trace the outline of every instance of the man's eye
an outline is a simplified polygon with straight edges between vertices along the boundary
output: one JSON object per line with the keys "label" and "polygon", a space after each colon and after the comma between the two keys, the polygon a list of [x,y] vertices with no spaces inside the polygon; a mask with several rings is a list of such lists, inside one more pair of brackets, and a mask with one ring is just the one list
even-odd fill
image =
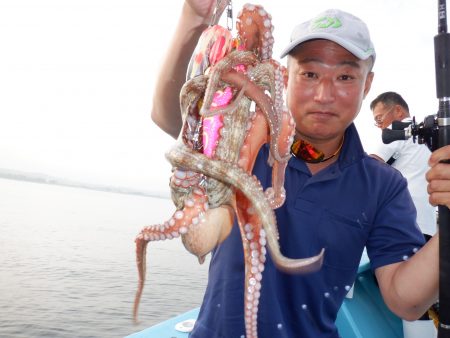
{"label": "man's eye", "polygon": [[351,80],[353,77],[349,75],[341,75],[340,78],[342,80]]}
{"label": "man's eye", "polygon": [[304,77],[309,78],[314,78],[316,77],[315,73],[311,72],[304,72],[303,75]]}

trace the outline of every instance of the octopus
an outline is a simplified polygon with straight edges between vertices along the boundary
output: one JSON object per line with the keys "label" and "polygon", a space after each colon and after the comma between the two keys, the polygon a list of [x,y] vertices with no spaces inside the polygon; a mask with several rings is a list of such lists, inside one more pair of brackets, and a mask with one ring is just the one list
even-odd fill
{"label": "octopus", "polygon": [[[180,237],[186,249],[197,257],[201,264],[207,255],[228,237],[236,217],[242,239],[245,267],[244,307],[246,338],[257,338],[257,316],[262,278],[268,249],[275,266],[281,271],[289,273],[308,273],[320,269],[323,260],[324,250],[312,257],[293,259],[283,256],[279,247],[277,225],[274,210],[282,205],[285,199],[284,176],[295,131],[295,122],[284,103],[283,92],[286,81],[286,69],[271,56],[274,42],[271,16],[259,5],[246,4],[238,15],[236,25],[237,37],[233,38],[230,31],[216,23],[207,28],[200,38],[188,69],[187,80],[180,91],[180,104],[183,121],[182,130],[175,146],[167,152],[166,157],[173,167],[173,174],[170,181],[171,195],[176,210],[170,219],[163,223],[144,227],[136,237],[136,257],[139,279],[134,305],[133,316],[136,322],[138,309],[144,286],[146,271],[146,250],[149,242]],[[265,190],[252,172],[256,157],[261,147],[268,142],[270,147],[269,164],[272,168],[272,186]]]}

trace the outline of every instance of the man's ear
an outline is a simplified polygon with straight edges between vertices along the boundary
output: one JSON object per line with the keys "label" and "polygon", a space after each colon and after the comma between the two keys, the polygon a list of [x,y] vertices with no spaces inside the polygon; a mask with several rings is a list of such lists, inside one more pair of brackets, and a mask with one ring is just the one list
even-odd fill
{"label": "man's ear", "polygon": [[374,77],[374,72],[369,72],[366,78],[364,90],[364,94],[363,98],[365,98],[369,92],[371,87],[372,82]]}
{"label": "man's ear", "polygon": [[394,108],[394,116],[396,120],[400,121],[404,119],[408,116],[403,108],[398,104],[396,104]]}

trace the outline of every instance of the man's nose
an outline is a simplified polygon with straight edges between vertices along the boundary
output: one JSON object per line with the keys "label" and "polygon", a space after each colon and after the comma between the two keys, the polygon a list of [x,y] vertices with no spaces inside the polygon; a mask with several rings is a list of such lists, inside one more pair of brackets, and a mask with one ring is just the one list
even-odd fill
{"label": "man's nose", "polygon": [[316,89],[316,93],[315,97],[318,102],[329,102],[333,100],[334,100],[335,95],[335,91],[334,86],[332,81],[327,79],[322,79],[319,83]]}

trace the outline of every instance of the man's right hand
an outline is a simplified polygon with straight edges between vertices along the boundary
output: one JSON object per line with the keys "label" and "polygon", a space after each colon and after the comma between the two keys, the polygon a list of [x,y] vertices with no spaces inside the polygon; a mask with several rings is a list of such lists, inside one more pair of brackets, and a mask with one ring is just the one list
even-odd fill
{"label": "man's right hand", "polygon": [[208,25],[211,23],[211,19],[217,4],[218,6],[216,14],[218,20],[229,2],[229,0],[186,0],[186,5],[185,9],[191,11],[191,14],[197,16],[199,23]]}
{"label": "man's right hand", "polygon": [[445,205],[450,208],[450,164],[447,162],[450,158],[450,144],[434,151],[430,157],[429,162],[430,170],[426,173],[426,178],[428,182],[428,186],[429,200],[432,205]]}

